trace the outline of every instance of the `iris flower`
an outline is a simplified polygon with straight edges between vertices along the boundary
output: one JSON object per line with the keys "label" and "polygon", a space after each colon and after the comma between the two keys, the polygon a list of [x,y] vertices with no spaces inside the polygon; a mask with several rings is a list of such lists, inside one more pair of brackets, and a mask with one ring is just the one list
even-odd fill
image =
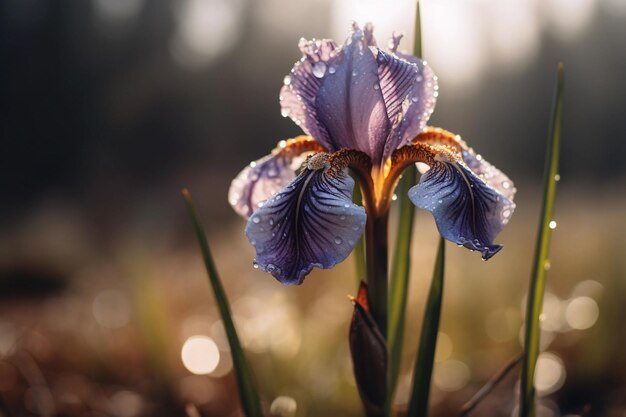
{"label": "iris flower", "polygon": [[[387,220],[394,190],[403,170],[412,164],[426,167],[418,184],[409,189],[408,196],[417,207],[431,211],[441,236],[471,250],[479,251],[486,261],[502,248],[492,241],[510,219],[515,206],[512,200],[516,189],[509,178],[478,155],[457,135],[444,130],[426,126],[438,96],[437,78],[424,60],[397,51],[401,36],[394,33],[388,52],[376,46],[371,23],[361,29],[354,23],[349,37],[341,47],[331,40],[300,40],[299,47],[303,55],[285,79],[280,94],[282,115],[291,118],[307,135],[281,141],[271,154],[251,163],[233,180],[229,193],[229,201],[237,213],[248,219],[245,233],[256,250],[255,265],[285,284],[301,284],[313,267],[331,268],[349,255],[365,230],[368,249],[378,237],[384,237],[386,247]],[[352,194],[355,183],[350,173],[358,180],[363,198],[363,207],[352,202]]]}

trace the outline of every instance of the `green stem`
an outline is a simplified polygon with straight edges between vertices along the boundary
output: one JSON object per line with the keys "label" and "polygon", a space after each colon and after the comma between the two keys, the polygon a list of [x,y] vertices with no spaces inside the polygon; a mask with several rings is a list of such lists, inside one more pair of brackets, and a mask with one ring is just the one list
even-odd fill
{"label": "green stem", "polygon": [[389,212],[385,211],[384,213],[372,214],[368,216],[366,227],[366,235],[365,239],[366,247],[366,252],[368,287],[368,300],[371,314],[376,322],[383,337],[387,340],[387,328],[388,282],[388,222]]}
{"label": "green stem", "polygon": [[[365,240],[363,236],[361,236],[358,241],[353,251],[354,255],[355,267],[357,289],[362,281],[366,280],[366,276],[367,270],[366,271],[365,248]],[[363,199],[362,195],[361,188],[358,182],[354,188],[353,195],[353,202],[359,205],[363,205]]]}

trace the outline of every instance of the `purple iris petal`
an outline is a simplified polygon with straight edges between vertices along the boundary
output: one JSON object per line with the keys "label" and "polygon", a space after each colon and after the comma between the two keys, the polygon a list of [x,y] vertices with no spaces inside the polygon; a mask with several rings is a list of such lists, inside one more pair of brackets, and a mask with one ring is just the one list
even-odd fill
{"label": "purple iris petal", "polygon": [[288,116],[307,133],[328,150],[332,151],[336,150],[324,125],[319,123],[315,101],[321,82],[321,76],[327,72],[327,63],[338,46],[331,40],[317,40],[307,41],[302,38],[298,46],[303,54],[302,59],[295,64],[289,75],[285,77],[285,83],[280,92],[281,113],[284,117]]}
{"label": "purple iris petal", "polygon": [[481,251],[483,259],[488,259],[498,252],[503,246],[493,244],[493,240],[510,218],[515,207],[514,203],[482,180],[462,163],[451,161],[444,161],[437,158],[438,162],[434,163],[431,167],[421,178],[420,183],[409,190],[408,196],[416,206],[432,212],[441,235],[446,239],[473,250]]}
{"label": "purple iris petal", "polygon": [[390,156],[393,151],[402,146],[409,144],[419,132],[423,130],[434,109],[436,98],[437,83],[435,75],[425,62],[415,57],[411,57],[411,61],[406,60],[395,55],[389,54],[379,49],[377,59],[379,67],[379,75],[381,87],[387,108],[387,114],[393,124],[393,129],[386,143],[384,154],[385,159]]}
{"label": "purple iris petal", "polygon": [[294,170],[298,168],[304,159],[303,157],[295,157],[291,155],[280,153],[273,153],[251,163],[238,174],[231,184],[228,195],[229,202],[235,211],[244,218],[248,218],[256,210],[269,198],[282,189],[291,181],[295,178]]}
{"label": "purple iris petal", "polygon": [[363,232],[366,219],[365,209],[353,204],[351,198],[354,182],[345,170],[331,172],[325,164],[319,165],[312,164],[315,158],[328,156],[324,154],[318,154],[310,159],[302,173],[281,191],[272,197],[249,218],[245,233],[256,250],[256,263],[263,270],[270,273],[281,282],[285,284],[300,284],[313,267],[330,268],[345,259],[350,253]]}
{"label": "purple iris petal", "polygon": [[478,155],[470,148],[462,150],[462,157],[465,163],[473,172],[501,194],[512,201],[517,190],[516,189],[513,182],[508,176],[485,160],[482,156]]}
{"label": "purple iris petal", "polygon": [[362,151],[369,155],[373,162],[377,164],[381,161],[385,142],[390,131],[391,124],[387,116],[385,104],[378,76],[378,66],[372,50],[364,43],[364,33],[358,29],[352,36],[350,42],[344,45],[338,55],[329,61],[329,65],[335,70],[334,74],[329,73],[323,77],[315,102],[319,122],[325,126],[330,136],[334,150],[346,148]]}
{"label": "purple iris petal", "polygon": [[346,148],[364,151],[376,165],[382,165],[394,150],[410,142],[424,127],[434,108],[436,92],[436,77],[423,61],[414,57],[409,60],[384,52],[375,46],[372,27],[369,23],[362,31],[354,24],[352,35],[339,50],[332,41],[301,41],[300,47],[304,56],[294,67],[286,80],[280,96],[283,115],[290,117],[329,151]]}

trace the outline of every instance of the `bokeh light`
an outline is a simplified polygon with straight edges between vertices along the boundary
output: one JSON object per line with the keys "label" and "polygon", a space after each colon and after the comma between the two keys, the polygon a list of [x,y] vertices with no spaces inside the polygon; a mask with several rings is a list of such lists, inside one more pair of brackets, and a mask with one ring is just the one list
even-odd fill
{"label": "bokeh light", "polygon": [[589,297],[581,296],[573,299],[568,302],[565,312],[565,318],[570,326],[574,329],[583,330],[592,327],[597,321],[599,314],[599,308],[595,300]]}
{"label": "bokeh light", "polygon": [[217,368],[220,360],[220,353],[216,343],[210,337],[201,335],[196,335],[188,338],[184,343],[181,352],[182,362],[186,369],[195,374],[200,375],[204,375],[209,374]]}
{"label": "bokeh light", "polygon": [[541,352],[537,360],[536,371],[534,380],[536,389],[538,394],[544,396],[554,392],[561,388],[565,381],[566,377],[566,372],[563,362],[560,357],[552,353],[546,352]]}

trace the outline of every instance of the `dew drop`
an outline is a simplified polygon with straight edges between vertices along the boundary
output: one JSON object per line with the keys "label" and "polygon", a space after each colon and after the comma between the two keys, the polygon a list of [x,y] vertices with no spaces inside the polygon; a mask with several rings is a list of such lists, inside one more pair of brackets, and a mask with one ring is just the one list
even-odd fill
{"label": "dew drop", "polygon": [[441,200],[440,198],[438,201],[438,204],[442,204],[443,202],[442,198]]}
{"label": "dew drop", "polygon": [[419,98],[417,97],[412,97],[411,100],[413,103],[417,103],[419,100]]}
{"label": "dew drop", "polygon": [[345,203],[344,206],[345,208],[349,208],[351,206],[347,203]]}
{"label": "dew drop", "polygon": [[260,222],[260,218],[257,216],[253,216],[255,217],[251,217],[253,218],[251,219],[253,223],[258,224]]}
{"label": "dew drop", "polygon": [[509,181],[503,181],[502,183],[502,187],[505,189],[509,189],[511,185]]}
{"label": "dew drop", "polygon": [[419,82],[423,81],[423,77],[420,75],[419,74],[416,78],[416,81]]}
{"label": "dew drop", "polygon": [[393,194],[392,197],[392,201],[396,201],[398,198],[397,194]]}
{"label": "dew drop", "polygon": [[556,229],[557,225],[557,222],[553,220],[549,222],[549,228],[553,230]]}
{"label": "dew drop", "polygon": [[252,168],[256,167],[257,163],[255,161],[251,161],[253,162],[250,162],[249,166]]}
{"label": "dew drop", "polygon": [[357,76],[358,74],[359,73],[355,70],[353,70],[351,74],[353,77]]}
{"label": "dew drop", "polygon": [[290,109],[288,108],[281,108],[281,116],[284,117],[288,117],[290,113]]}
{"label": "dew drop", "polygon": [[253,262],[253,268],[255,269],[259,269],[259,266],[257,262],[256,261],[255,259]]}
{"label": "dew drop", "polygon": [[343,243],[343,240],[339,237],[335,237],[334,242],[338,245],[339,245]]}
{"label": "dew drop", "polygon": [[334,74],[336,71],[335,67],[331,66],[328,69],[329,74]]}
{"label": "dew drop", "polygon": [[272,225],[274,225],[274,220],[270,218],[269,220],[269,224]]}
{"label": "dew drop", "polygon": [[313,65],[312,72],[314,76],[318,78],[322,78],[325,75],[326,71],[326,65],[323,61],[318,61]]}
{"label": "dew drop", "polygon": [[559,179],[561,178],[559,174],[555,174],[554,178],[555,179],[553,180],[557,182],[561,180]]}
{"label": "dew drop", "polygon": [[379,90],[380,88],[380,86],[377,81],[374,85],[374,90]]}
{"label": "dew drop", "polygon": [[551,265],[550,260],[546,260],[544,264],[544,270],[548,271],[549,269],[550,271]]}
{"label": "dew drop", "polygon": [[291,83],[291,77],[290,75],[286,75],[283,80],[285,86],[286,85],[290,85]]}

